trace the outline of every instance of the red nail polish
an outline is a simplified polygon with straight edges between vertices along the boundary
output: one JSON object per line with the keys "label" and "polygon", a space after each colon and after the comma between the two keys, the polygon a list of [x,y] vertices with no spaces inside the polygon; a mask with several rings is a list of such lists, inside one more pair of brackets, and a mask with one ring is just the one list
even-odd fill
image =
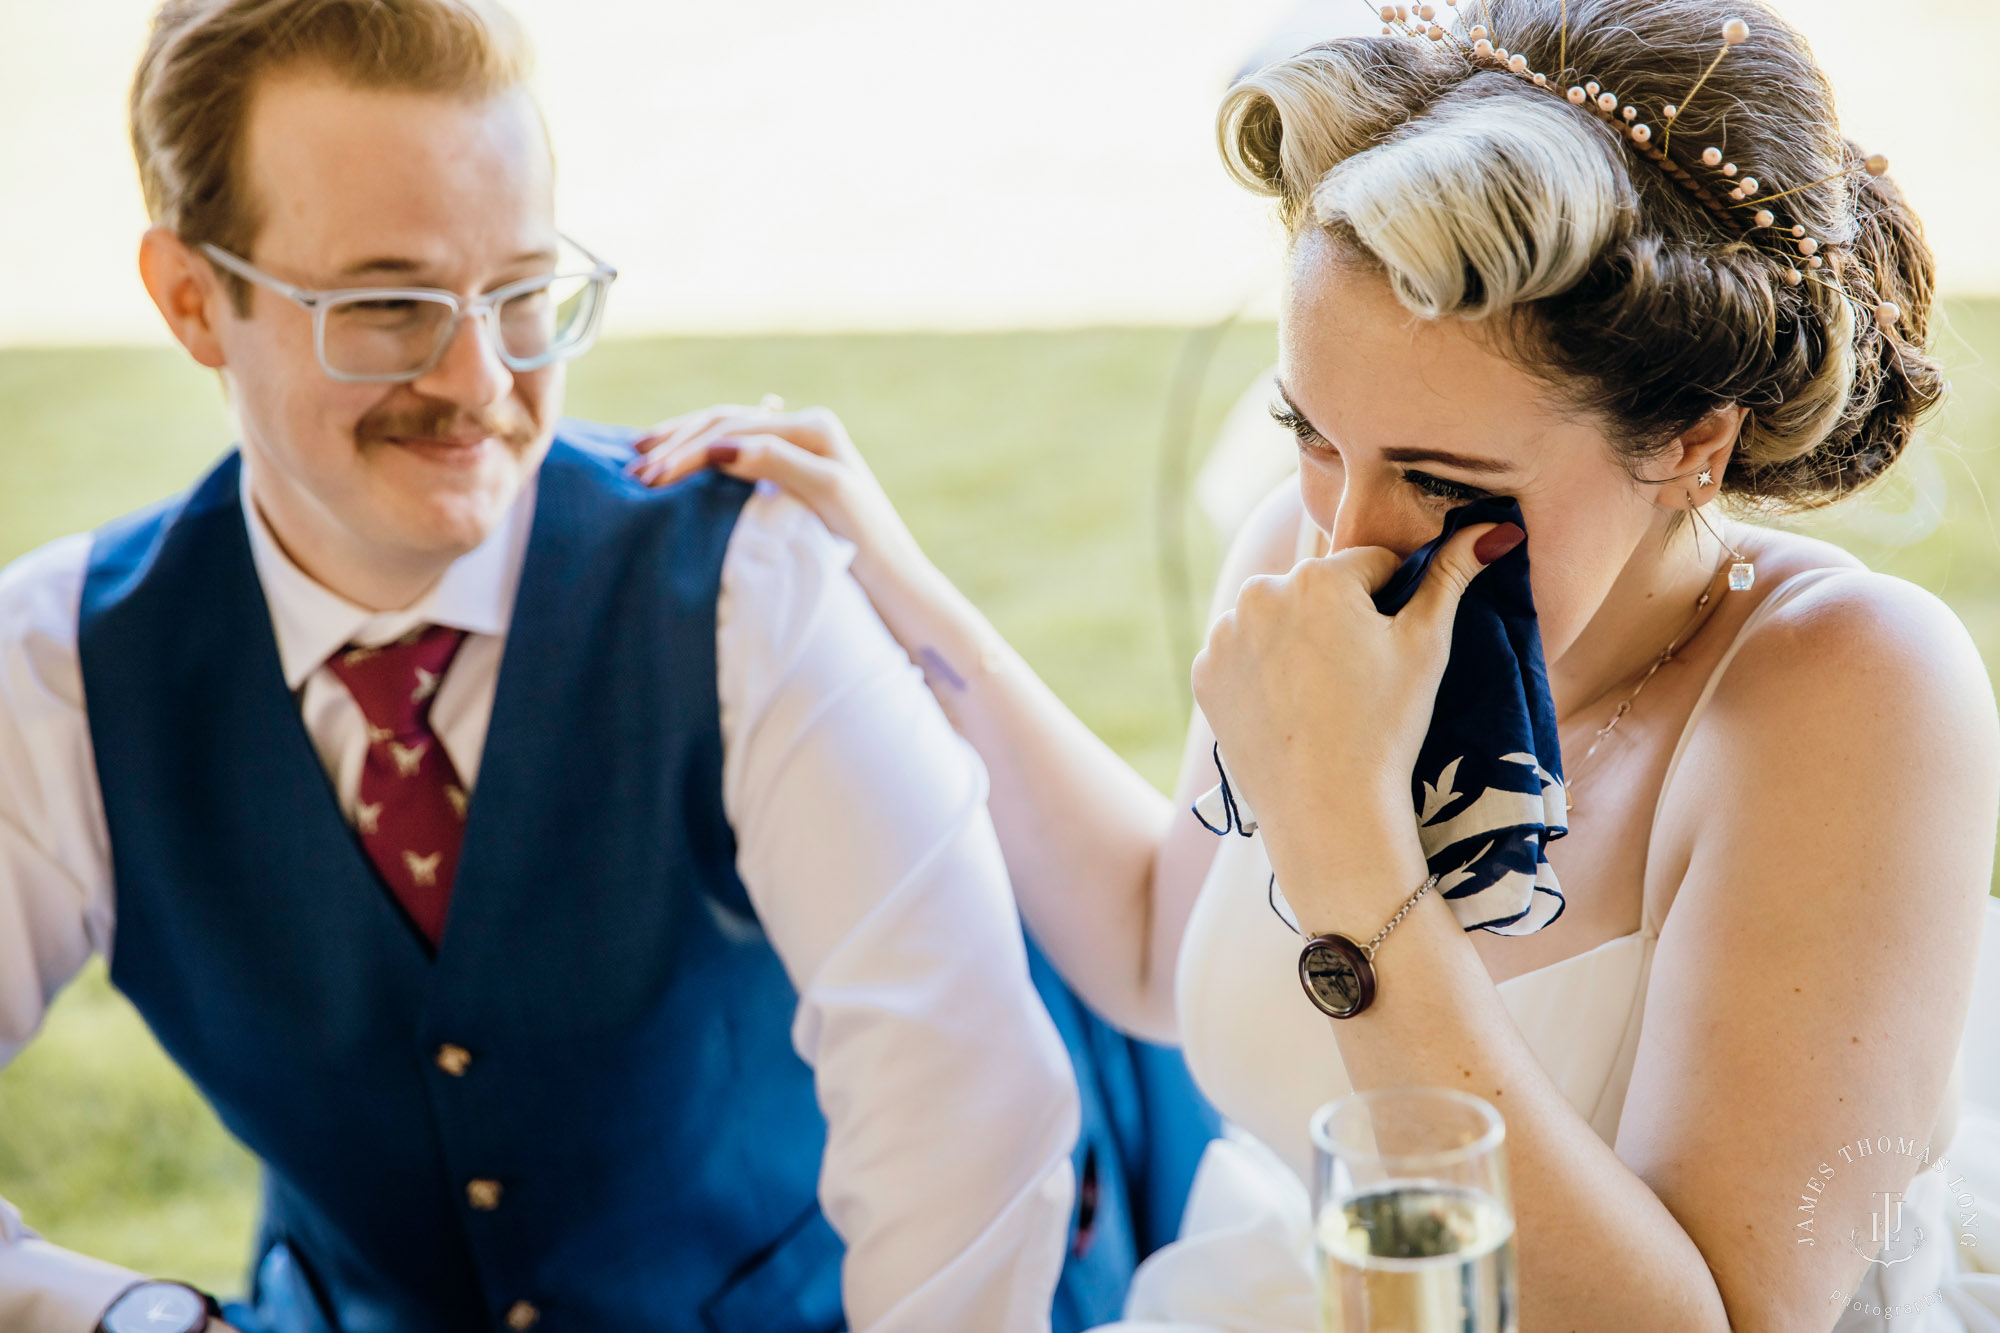
{"label": "red nail polish", "polygon": [[1519,545],[1525,538],[1525,532],[1519,525],[1510,522],[1504,523],[1482,535],[1475,543],[1473,553],[1482,565],[1492,563]]}
{"label": "red nail polish", "polygon": [[740,447],[732,443],[717,443],[709,446],[705,453],[705,461],[708,466],[717,467],[734,463],[740,455]]}

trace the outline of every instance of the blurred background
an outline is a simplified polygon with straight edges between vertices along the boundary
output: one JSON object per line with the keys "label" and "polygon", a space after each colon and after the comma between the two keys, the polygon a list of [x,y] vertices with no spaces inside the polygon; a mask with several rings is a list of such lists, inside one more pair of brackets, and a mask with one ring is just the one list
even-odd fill
{"label": "blurred background", "polygon": [[[1259,423],[1262,372],[1272,359],[1279,234],[1265,206],[1227,183],[1214,150],[1215,102],[1241,68],[1327,36],[1375,30],[1366,0],[1017,0],[991,7],[950,0],[741,0],[710,6],[658,0],[516,0],[540,54],[539,86],[559,156],[563,226],[621,267],[605,343],[572,369],[572,412],[639,424],[716,400],[755,401],[767,391],[839,408],[928,549],[1086,720],[1157,783],[1168,785],[1186,715],[1186,673],[1220,542],[1288,456]],[[125,137],[124,96],[152,0],[0,1],[0,562],[184,487],[230,442],[219,388],[170,345],[133,272],[143,213]],[[2000,256],[1989,223],[2000,211],[2000,161],[1971,134],[2000,25],[1992,0],[1889,7],[1861,0],[1783,0],[1834,78],[1848,134],[1889,157],[1938,249],[1947,302],[1937,337],[1956,395],[1890,483],[1806,527],[1943,596],[2000,663],[2000,546],[1984,483],[2000,483]],[[237,1291],[254,1211],[255,1170],[94,967],[57,998],[41,1036],[0,1075],[0,1192],[53,1240],[145,1270]]]}

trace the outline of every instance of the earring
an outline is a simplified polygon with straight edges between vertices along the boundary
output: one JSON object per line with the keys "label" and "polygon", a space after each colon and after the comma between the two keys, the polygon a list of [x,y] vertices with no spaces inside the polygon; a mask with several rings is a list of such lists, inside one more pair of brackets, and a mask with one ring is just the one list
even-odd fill
{"label": "earring", "polygon": [[1712,474],[1710,468],[1704,467],[1698,474],[1698,488],[1705,488],[1713,484]]}
{"label": "earring", "polygon": [[1697,504],[1691,508],[1695,516],[1717,541],[1735,558],[1729,569],[1727,586],[1732,591],[1746,591],[1754,587],[1755,565],[1749,558],[1725,541],[1702,512],[1705,506]]}

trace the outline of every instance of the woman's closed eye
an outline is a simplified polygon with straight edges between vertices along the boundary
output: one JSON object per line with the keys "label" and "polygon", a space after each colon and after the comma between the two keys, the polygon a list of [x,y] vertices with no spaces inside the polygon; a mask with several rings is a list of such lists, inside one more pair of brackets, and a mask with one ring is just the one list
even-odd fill
{"label": "woman's closed eye", "polygon": [[1458,504],[1493,496],[1492,492],[1485,491],[1414,469],[1405,469],[1402,473],[1404,480],[1428,496],[1445,503]]}
{"label": "woman's closed eye", "polygon": [[[1466,503],[1473,500],[1492,497],[1494,493],[1444,478],[1413,468],[1404,468],[1401,473],[1402,479],[1429,501],[1446,506]],[[1301,448],[1318,453],[1338,456],[1337,450],[1321,436],[1303,416],[1284,403],[1271,405],[1270,415],[1277,424],[1293,433]]]}

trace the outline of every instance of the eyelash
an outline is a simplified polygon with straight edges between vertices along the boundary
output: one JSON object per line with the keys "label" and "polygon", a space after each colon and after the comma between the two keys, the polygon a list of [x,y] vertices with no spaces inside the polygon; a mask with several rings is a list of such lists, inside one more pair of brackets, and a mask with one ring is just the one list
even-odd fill
{"label": "eyelash", "polygon": [[[1405,469],[1402,474],[1404,480],[1433,501],[1448,503],[1465,503],[1477,499],[1490,498],[1493,493],[1435,476],[1417,469]],[[1330,447],[1301,415],[1284,406],[1275,404],[1270,409],[1272,420],[1293,433],[1302,447],[1330,451]]]}

